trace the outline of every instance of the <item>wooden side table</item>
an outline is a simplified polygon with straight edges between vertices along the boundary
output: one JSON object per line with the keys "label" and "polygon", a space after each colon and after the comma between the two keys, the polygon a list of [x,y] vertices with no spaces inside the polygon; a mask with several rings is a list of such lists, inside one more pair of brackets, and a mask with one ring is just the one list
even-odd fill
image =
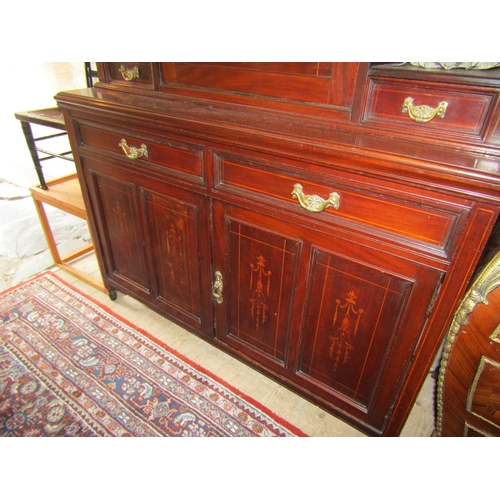
{"label": "wooden side table", "polygon": [[[72,261],[94,250],[93,244],[89,244],[80,250],[63,257],[60,254],[43,204],[47,204],[87,221],[88,219],[79,181],[76,173],[70,174],[48,182],[44,178],[41,162],[53,158],[61,158],[73,162],[72,151],[65,151],[59,154],[38,146],[37,142],[61,136],[66,135],[66,129],[62,113],[58,108],[45,109],[25,112],[15,113],[16,118],[20,120],[23,132],[40,182],[40,186],[32,186],[30,190],[47,243],[55,265],[92,286],[106,293],[107,291],[102,282],[70,265]],[[35,138],[32,131],[31,124],[36,124],[62,131]]]}

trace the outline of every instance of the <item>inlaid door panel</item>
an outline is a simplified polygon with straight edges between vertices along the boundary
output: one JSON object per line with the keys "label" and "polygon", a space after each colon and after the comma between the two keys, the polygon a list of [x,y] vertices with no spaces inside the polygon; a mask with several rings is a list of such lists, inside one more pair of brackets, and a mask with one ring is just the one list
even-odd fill
{"label": "inlaid door panel", "polygon": [[93,208],[98,214],[98,230],[107,274],[112,286],[124,293],[129,293],[144,301],[161,313],[175,320],[189,330],[213,338],[211,265],[210,220],[208,204],[206,197],[144,175],[113,161],[101,161],[85,158],[84,171]]}
{"label": "inlaid door panel", "polygon": [[[217,323],[216,334],[219,339],[252,357],[283,366],[286,361],[286,354],[291,328],[291,313],[301,247],[301,241],[282,233],[280,228],[272,228],[267,218],[260,219],[234,207],[228,207],[224,214],[224,209],[216,210],[219,243],[223,240],[226,262],[219,258],[216,262],[217,269],[222,272],[224,283],[223,303],[217,305]],[[216,208],[222,208],[219,203]]]}
{"label": "inlaid door panel", "polygon": [[141,226],[136,186],[132,183],[99,172],[95,170],[88,170],[91,183],[91,195],[99,215],[99,221],[102,241],[106,247],[105,256],[107,271],[110,278],[125,283],[129,286],[133,285],[144,291],[149,291],[149,284],[144,251],[143,234]]}
{"label": "inlaid door panel", "polygon": [[[355,253],[324,250],[313,246],[309,271],[309,285],[305,301],[305,310],[296,373],[322,394],[330,394],[358,409],[363,420],[380,429],[390,408],[399,379],[407,367],[425,321],[426,312],[442,273],[408,261],[394,258],[390,260],[360,245]],[[341,251],[343,245],[339,240],[337,247]]]}
{"label": "inlaid door panel", "polygon": [[152,270],[152,288],[154,292],[154,300],[159,302],[161,307],[182,320],[192,328],[199,330],[203,327],[203,316],[211,317],[211,290],[210,273],[208,265],[210,261],[210,245],[207,228],[208,214],[204,197],[168,186],[162,186],[162,193],[141,187],[141,196],[146,216],[147,238]]}
{"label": "inlaid door panel", "polygon": [[417,347],[434,296],[443,276],[443,271],[391,253],[382,247],[374,248],[369,240],[363,245],[356,236],[334,231],[327,233],[221,202],[214,202],[215,252],[215,270],[221,272],[223,279],[222,303],[216,305],[216,337],[237,351],[269,368],[328,405],[333,411],[338,410],[381,433]]}
{"label": "inlaid door panel", "polygon": [[393,274],[382,273],[377,269],[343,257],[315,250],[315,257],[311,275],[311,284],[302,354],[299,370],[320,383],[334,389],[364,407],[368,404],[380,375],[381,360],[386,359],[393,335],[400,320],[413,285],[411,281]]}

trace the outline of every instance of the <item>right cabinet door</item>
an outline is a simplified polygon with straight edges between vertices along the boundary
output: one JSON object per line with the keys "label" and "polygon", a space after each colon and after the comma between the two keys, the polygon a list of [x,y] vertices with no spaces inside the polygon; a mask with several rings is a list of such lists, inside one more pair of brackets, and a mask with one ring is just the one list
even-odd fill
{"label": "right cabinet door", "polygon": [[325,232],[227,203],[215,202],[214,211],[216,252],[214,263],[223,280],[222,302],[216,305],[216,337],[232,349],[269,370],[278,378],[351,421],[356,421],[378,433],[382,432],[401,383],[410,364],[435,293],[443,277],[443,272],[393,253],[379,244],[376,249],[362,236],[335,229]]}

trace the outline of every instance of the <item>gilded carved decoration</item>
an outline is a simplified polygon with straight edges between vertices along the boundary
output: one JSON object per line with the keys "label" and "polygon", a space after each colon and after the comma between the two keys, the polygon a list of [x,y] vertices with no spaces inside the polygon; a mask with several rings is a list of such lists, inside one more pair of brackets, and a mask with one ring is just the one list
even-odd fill
{"label": "gilded carved decoration", "polygon": [[437,386],[437,404],[436,435],[441,436],[443,412],[443,390],[445,374],[451,350],[461,327],[468,324],[469,316],[478,303],[488,304],[487,295],[500,285],[500,251],[495,256],[483,270],[476,279],[465,295],[455,314],[447,335],[442,356]]}
{"label": "gilded carved decoration", "polygon": [[482,356],[473,382],[469,390],[466,405],[467,411],[494,426],[500,429],[500,364],[492,360]]}
{"label": "gilded carved decoration", "polygon": [[489,338],[494,342],[499,343],[500,343],[500,325],[498,325],[493,332]]}
{"label": "gilded carved decoration", "polygon": [[500,62],[409,62],[404,64],[409,64],[413,66],[421,67],[427,69],[439,69],[450,70],[454,69],[477,70],[485,70],[495,68],[500,66]]}

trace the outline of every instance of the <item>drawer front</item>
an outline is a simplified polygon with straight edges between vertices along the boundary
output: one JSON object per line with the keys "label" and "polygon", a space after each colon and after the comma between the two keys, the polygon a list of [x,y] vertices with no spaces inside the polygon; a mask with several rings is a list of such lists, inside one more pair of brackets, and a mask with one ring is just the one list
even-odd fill
{"label": "drawer front", "polygon": [[[148,166],[156,170],[190,182],[205,185],[205,147],[200,145],[161,136],[152,136],[128,129],[112,129],[92,123],[79,122],[78,127],[81,145],[115,153],[125,160],[143,167]],[[134,159],[135,154],[139,157]],[[137,152],[130,148],[135,148]]]}
{"label": "drawer front", "polygon": [[104,63],[105,67],[106,75],[105,77],[108,83],[119,84],[127,86],[134,86],[153,89],[157,86],[156,76],[158,72],[153,63],[147,62],[110,62]]}
{"label": "drawer front", "polygon": [[[249,198],[308,217],[312,226],[319,222],[362,225],[362,229],[394,241],[396,239],[412,246],[419,245],[424,251],[446,256],[451,252],[466,218],[468,207],[449,199],[445,202],[433,199],[425,191],[413,189],[411,193],[405,193],[399,185],[386,183],[379,185],[375,181],[368,186],[338,175],[324,177],[324,182],[306,180],[304,170],[292,175],[290,166],[221,151],[214,154],[215,178],[215,190],[242,198]],[[321,211],[314,213],[314,204],[322,205],[330,199],[330,203]]]}
{"label": "drawer front", "polygon": [[482,137],[485,126],[494,98],[494,93],[465,90],[455,87],[453,91],[446,87],[440,86],[413,85],[405,83],[373,79],[369,87],[369,93],[364,118],[365,122],[379,123],[404,130],[413,134],[433,135],[438,132],[451,135],[455,134],[477,138]]}

